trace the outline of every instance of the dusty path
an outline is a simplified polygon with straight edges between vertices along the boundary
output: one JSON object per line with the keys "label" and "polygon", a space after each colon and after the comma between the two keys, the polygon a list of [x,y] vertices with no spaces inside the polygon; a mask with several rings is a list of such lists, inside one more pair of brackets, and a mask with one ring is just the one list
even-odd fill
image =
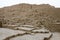
{"label": "dusty path", "polygon": [[13,38],[18,36],[22,36],[30,33],[25,33],[23,34],[18,34],[10,36],[4,39],[5,40],[9,40]]}

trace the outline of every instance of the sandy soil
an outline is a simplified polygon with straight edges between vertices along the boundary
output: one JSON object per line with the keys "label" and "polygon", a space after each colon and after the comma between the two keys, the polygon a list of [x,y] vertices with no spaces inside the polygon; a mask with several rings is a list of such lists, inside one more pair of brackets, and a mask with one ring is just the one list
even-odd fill
{"label": "sandy soil", "polygon": [[[50,33],[38,33],[34,34],[30,34],[32,35],[28,34],[21,36],[17,36],[10,39],[8,40],[43,40],[45,36],[46,37],[48,37],[52,34]],[[25,31],[15,30],[4,28],[0,28],[0,40],[3,40],[8,37],[14,35],[18,34],[22,34],[26,32]],[[60,33],[56,32],[54,32],[52,38],[49,40],[60,40]]]}

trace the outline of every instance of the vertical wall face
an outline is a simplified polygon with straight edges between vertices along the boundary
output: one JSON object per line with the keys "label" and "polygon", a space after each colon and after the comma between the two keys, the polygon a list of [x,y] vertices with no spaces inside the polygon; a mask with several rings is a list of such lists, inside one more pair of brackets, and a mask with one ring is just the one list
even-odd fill
{"label": "vertical wall face", "polygon": [[0,27],[2,27],[2,21],[0,21]]}
{"label": "vertical wall face", "polygon": [[[0,27],[2,27],[2,20],[3,22],[2,18],[3,20],[3,14],[4,10],[1,8],[0,9]],[[2,12],[2,10],[3,10],[3,11]]]}
{"label": "vertical wall face", "polygon": [[47,26],[50,26],[46,28],[49,28],[47,29],[53,32],[60,32],[60,24],[51,24]]}
{"label": "vertical wall face", "polygon": [[58,17],[56,18],[60,19],[60,8],[55,8],[55,14],[52,14],[56,16],[54,17]]}

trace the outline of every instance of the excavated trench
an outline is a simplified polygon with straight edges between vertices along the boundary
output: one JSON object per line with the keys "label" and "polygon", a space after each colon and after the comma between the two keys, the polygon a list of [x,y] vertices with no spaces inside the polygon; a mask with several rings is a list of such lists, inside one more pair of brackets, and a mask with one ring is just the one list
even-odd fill
{"label": "excavated trench", "polygon": [[[41,31],[39,28],[33,28],[33,27],[30,28],[30,27],[26,27],[26,28],[25,27],[15,27],[15,29],[12,30],[19,30],[20,31],[22,30],[22,31],[25,31],[26,32],[21,34],[19,33],[11,36],[9,36],[2,40],[10,40],[11,39],[19,36],[24,36],[24,35],[33,35],[33,34],[42,33],[42,34],[46,34],[49,33],[49,31]],[[43,40],[46,40],[46,39],[49,40],[52,37],[52,34],[49,35],[49,37],[44,37],[44,39]],[[24,29],[25,28],[25,29]],[[44,29],[43,29],[44,30]],[[39,30],[40,30],[40,31]]]}

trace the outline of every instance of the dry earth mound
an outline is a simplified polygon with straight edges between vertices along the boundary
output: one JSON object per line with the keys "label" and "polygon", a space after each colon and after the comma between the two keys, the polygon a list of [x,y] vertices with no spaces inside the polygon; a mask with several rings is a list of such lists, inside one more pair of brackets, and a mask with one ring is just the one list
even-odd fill
{"label": "dry earth mound", "polygon": [[[58,23],[60,19],[59,18],[60,18],[58,15],[59,15],[60,11],[59,8],[56,8],[55,7],[48,4],[35,5],[35,4],[32,5],[32,4],[18,4],[18,5],[10,6],[10,7],[4,7],[4,8],[0,8],[0,19],[2,19],[3,27],[5,27],[4,25],[8,26],[7,25],[31,25],[35,27],[42,27],[40,25],[44,25],[46,28],[49,29],[50,31],[59,31],[60,30],[60,25],[57,24],[54,24],[54,23]],[[57,14],[58,13],[58,14]],[[57,15],[56,14],[57,14]]]}

